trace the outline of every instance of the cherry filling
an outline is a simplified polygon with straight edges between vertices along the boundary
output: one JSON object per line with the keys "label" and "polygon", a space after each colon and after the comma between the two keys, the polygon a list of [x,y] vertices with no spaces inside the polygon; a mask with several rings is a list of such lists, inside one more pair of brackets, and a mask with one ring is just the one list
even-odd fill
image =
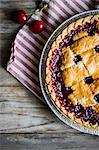
{"label": "cherry filling", "polygon": [[76,33],[72,33],[71,36],[67,36],[69,35],[65,36],[64,40],[64,44],[66,44],[66,46],[70,46],[73,42],[73,34],[74,34]]}
{"label": "cherry filling", "polygon": [[66,90],[66,94],[67,96],[71,94],[72,92],[73,94],[73,89],[72,91],[71,87],[66,87],[65,90]]}
{"label": "cherry filling", "polygon": [[86,84],[90,84],[93,83],[93,79],[92,76],[88,76],[90,77],[85,77],[84,80]]}
{"label": "cherry filling", "polygon": [[[66,46],[71,45],[73,41],[72,38],[74,34],[80,32],[83,28],[83,30],[87,30],[89,33],[89,29],[90,31],[94,29],[95,29],[95,27],[96,23],[95,21],[95,23],[91,24],[92,23],[85,23],[87,24],[83,26],[85,27],[79,26],[78,25],[78,29],[77,29],[69,35],[67,36],[65,36],[65,38],[61,44],[60,42],[60,45],[58,49],[55,49],[53,53],[52,52],[52,56],[50,62],[51,78],[52,82],[52,86],[55,92],[57,98],[60,102],[62,106],[64,106],[67,111],[73,113],[74,113],[77,118],[81,118],[85,121],[88,121],[94,125],[94,124],[98,123],[99,126],[99,113],[98,113],[91,108],[93,107],[88,107],[84,108],[81,104],[73,105],[72,101],[67,97],[72,93],[73,93],[73,91],[71,87],[66,87],[63,81],[61,68],[62,60],[61,58],[62,54],[62,47],[66,45]],[[90,83],[91,81],[88,77],[87,79],[89,85],[89,81]],[[99,97],[99,94],[97,97],[97,94],[95,98],[94,96],[94,99],[98,99],[96,98]],[[90,29],[87,28],[90,26]],[[97,31],[96,29],[95,32]],[[77,61],[78,63],[78,58]],[[80,58],[79,61],[81,60]],[[93,24],[94,24],[95,24],[94,26]]]}
{"label": "cherry filling", "polygon": [[95,19],[93,23],[86,23],[84,27],[83,26],[83,30],[87,31],[89,36],[93,36],[97,31],[98,33],[98,30],[96,26],[97,22]]}
{"label": "cherry filling", "polygon": [[98,44],[95,48],[95,50],[98,54],[99,52],[99,46]]}
{"label": "cherry filling", "polygon": [[94,100],[98,103],[99,103],[99,94],[97,94],[94,96]]}
{"label": "cherry filling", "polygon": [[76,64],[83,59],[81,57],[80,55],[76,55],[73,60]]}
{"label": "cherry filling", "polygon": [[73,42],[73,37],[76,33],[77,34],[82,30],[83,31],[87,31],[87,32],[89,36],[93,36],[95,33],[99,33],[99,31],[96,25],[97,23],[97,22],[95,19],[94,22],[90,23],[86,23],[86,24],[82,26],[80,25],[76,28],[78,29],[72,30],[71,29],[71,33],[65,36],[63,40],[64,41],[60,43],[60,48],[64,47],[65,46],[71,46],[72,43],[73,45],[74,40]]}

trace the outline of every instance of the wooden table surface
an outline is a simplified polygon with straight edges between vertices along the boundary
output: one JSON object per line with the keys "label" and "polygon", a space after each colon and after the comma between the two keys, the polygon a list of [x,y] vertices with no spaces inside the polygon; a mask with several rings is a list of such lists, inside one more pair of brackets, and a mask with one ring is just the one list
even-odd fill
{"label": "wooden table surface", "polygon": [[11,21],[10,16],[10,14],[13,10],[18,9],[25,9],[28,14],[29,14],[34,11],[37,5],[38,1],[38,0],[32,1],[34,0],[27,0],[29,1],[23,0],[0,0],[0,66],[1,64],[0,71],[0,134],[0,150],[17,150],[15,149],[24,150],[60,150],[67,149],[74,150],[99,149],[99,140],[97,136],[88,135],[75,130],[61,122],[51,111],[48,107],[40,101],[20,83],[12,76],[5,70],[6,66],[6,63],[9,57],[10,53],[11,42],[13,39],[20,26],[20,25],[17,24]]}

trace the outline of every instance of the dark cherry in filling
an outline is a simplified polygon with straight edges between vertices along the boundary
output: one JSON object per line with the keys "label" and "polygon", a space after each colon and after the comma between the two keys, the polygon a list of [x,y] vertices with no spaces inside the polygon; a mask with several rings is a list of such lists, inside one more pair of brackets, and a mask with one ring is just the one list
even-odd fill
{"label": "dark cherry in filling", "polygon": [[72,42],[73,44],[72,33],[71,36],[69,36],[67,35],[64,39],[64,44],[66,44],[66,46],[71,46]]}
{"label": "dark cherry in filling", "polygon": [[86,23],[86,24],[83,29],[87,31],[89,36],[91,36],[95,35],[95,34],[97,31],[98,30],[96,26],[97,21],[96,20],[92,23]]}
{"label": "dark cherry in filling", "polygon": [[80,55],[76,55],[73,60],[76,64],[83,59],[81,57]]}
{"label": "dark cherry in filling", "polygon": [[73,91],[71,88],[72,87],[66,87],[66,95],[69,95],[74,92]]}
{"label": "dark cherry in filling", "polygon": [[88,33],[89,36],[91,36],[95,35],[96,31],[93,29],[94,30],[89,30]]}
{"label": "dark cherry in filling", "polygon": [[78,119],[79,118],[83,117],[84,111],[84,107],[83,109],[82,105],[78,104],[75,106],[75,115]]}
{"label": "dark cherry in filling", "polygon": [[94,100],[99,103],[99,94],[97,94],[94,96]]}
{"label": "dark cherry in filling", "polygon": [[93,83],[93,79],[92,76],[88,76],[90,77],[85,77],[84,80],[86,84],[90,84]]}
{"label": "dark cherry in filling", "polygon": [[98,44],[95,48],[95,50],[98,54],[99,52],[99,46]]}
{"label": "dark cherry in filling", "polygon": [[[88,23],[85,25],[81,27],[81,26],[69,35],[65,37],[65,39],[60,45],[59,49],[55,49],[54,54],[53,52],[52,57],[50,63],[51,74],[52,84],[54,90],[56,94],[57,99],[60,101],[61,105],[65,107],[66,110],[72,113],[74,113],[77,118],[81,118],[85,121],[89,121],[90,123],[94,125],[94,124],[98,123],[99,126],[99,113],[98,113],[91,108],[93,107],[88,107],[84,108],[81,104],[73,105],[72,101],[69,98],[68,100],[68,95],[72,93],[74,91],[70,88],[72,87],[65,87],[65,85],[63,81],[61,68],[61,64],[62,62],[61,58],[62,52],[61,54],[62,48],[63,47],[66,45],[66,46],[71,45],[73,41],[72,40],[72,33],[74,34],[80,32],[81,30],[85,30],[88,31],[92,36],[94,33],[94,29],[96,33],[97,31],[96,27],[95,29],[96,21],[94,21],[92,25],[92,23]],[[84,78],[85,83],[90,84],[94,81],[93,80],[91,76]],[[75,59],[75,63],[76,63],[81,60],[81,59],[78,54]],[[94,98],[99,104],[99,94],[98,94],[94,96]],[[99,50],[99,46],[95,48],[96,52],[98,47]],[[90,26],[90,30],[89,28]]]}

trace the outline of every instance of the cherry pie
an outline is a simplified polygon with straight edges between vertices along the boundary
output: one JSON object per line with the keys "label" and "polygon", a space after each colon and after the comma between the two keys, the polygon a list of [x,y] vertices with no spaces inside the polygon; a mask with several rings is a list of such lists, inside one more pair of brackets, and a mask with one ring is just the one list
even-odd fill
{"label": "cherry pie", "polygon": [[99,15],[92,15],[77,20],[66,27],[62,32],[55,40],[52,45],[50,51],[49,51],[46,63],[46,86],[51,97],[51,99],[54,104],[57,108],[62,114],[78,124],[92,129],[99,130]]}

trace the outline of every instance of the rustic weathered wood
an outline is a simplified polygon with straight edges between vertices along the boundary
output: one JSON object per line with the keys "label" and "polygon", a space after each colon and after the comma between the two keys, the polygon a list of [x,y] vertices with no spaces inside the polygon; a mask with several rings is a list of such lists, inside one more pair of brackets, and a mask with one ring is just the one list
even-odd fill
{"label": "rustic weathered wood", "polygon": [[71,133],[67,134],[65,133],[61,134],[53,133],[54,134],[46,133],[48,134],[44,133],[43,134],[41,133],[38,134],[36,133],[32,134],[25,135],[27,134],[21,134],[5,135],[1,135],[1,149],[4,150],[18,150],[16,149],[23,150],[56,150],[67,150],[65,149],[72,150],[97,150],[99,149],[98,145],[99,146],[98,142],[99,142],[97,138],[95,136],[94,138],[91,136],[87,136],[76,134],[75,135]]}
{"label": "rustic weathered wood", "polygon": [[[18,149],[23,150],[51,150],[51,149],[55,150],[55,149],[59,150],[68,149],[76,150],[83,149],[81,150],[92,149],[98,149],[99,145],[97,136],[93,136],[85,134],[75,130],[68,126],[63,124],[51,111],[48,107],[48,106],[44,104],[40,101],[20,83],[3,68],[6,67],[6,63],[10,54],[10,51],[11,43],[14,38],[16,33],[20,27],[21,26],[11,21],[10,16],[11,11],[15,10],[16,9],[25,9],[28,14],[32,14],[30,13],[33,12],[36,7],[39,0],[28,0],[30,1],[22,0],[1,0],[0,3],[0,65],[3,66],[3,67],[0,67],[0,133],[2,133],[0,136],[0,150],[14,150]],[[19,133],[33,133],[31,134],[17,134]],[[5,133],[15,133],[13,134],[3,134]]]}

